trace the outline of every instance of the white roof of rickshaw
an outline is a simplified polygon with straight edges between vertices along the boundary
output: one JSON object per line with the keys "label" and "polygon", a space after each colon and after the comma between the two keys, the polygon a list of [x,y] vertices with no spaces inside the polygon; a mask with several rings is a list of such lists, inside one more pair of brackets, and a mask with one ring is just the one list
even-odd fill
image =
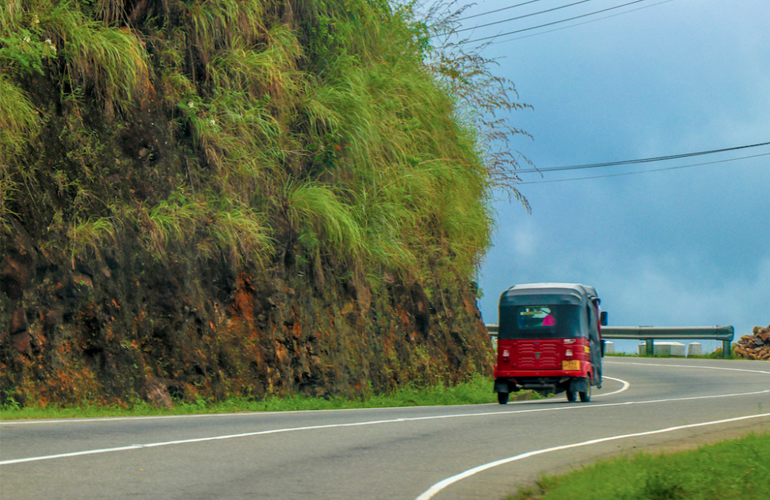
{"label": "white roof of rickshaw", "polygon": [[597,292],[593,287],[581,284],[567,283],[533,283],[531,284],[520,284],[511,287],[504,292],[505,295],[526,295],[530,294],[547,295],[555,295],[567,293],[577,293],[586,298],[598,298]]}

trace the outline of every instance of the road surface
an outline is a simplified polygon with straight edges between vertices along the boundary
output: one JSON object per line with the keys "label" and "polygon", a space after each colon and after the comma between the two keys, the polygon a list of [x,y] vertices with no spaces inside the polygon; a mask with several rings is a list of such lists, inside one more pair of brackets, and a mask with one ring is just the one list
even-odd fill
{"label": "road surface", "polygon": [[628,358],[605,357],[605,383],[589,403],[567,403],[563,394],[546,400],[487,405],[216,415],[0,422],[0,499],[235,499],[501,499],[544,472],[559,472],[604,457],[651,447],[677,449],[755,430],[770,431],[770,363],[741,361]]}

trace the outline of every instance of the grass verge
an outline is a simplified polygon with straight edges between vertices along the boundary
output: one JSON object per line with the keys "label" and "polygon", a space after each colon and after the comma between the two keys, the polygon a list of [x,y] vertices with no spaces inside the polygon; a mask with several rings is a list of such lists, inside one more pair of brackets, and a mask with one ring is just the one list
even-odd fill
{"label": "grass verge", "polygon": [[696,450],[671,454],[659,454],[641,453],[629,458],[624,457],[600,462],[560,476],[544,476],[532,487],[523,488],[515,495],[509,496],[507,500],[561,500],[565,499],[598,500],[612,499],[627,500],[695,500],[727,499],[756,500],[770,498],[770,433],[760,434],[752,433],[743,438],[700,447]]}
{"label": "grass verge", "polygon": [[[270,411],[326,410],[339,409],[453,405],[496,403],[496,397],[492,390],[494,380],[479,376],[470,381],[452,387],[438,386],[422,388],[404,387],[392,393],[354,399],[340,397],[320,398],[297,395],[286,397],[270,396],[260,400],[251,400],[247,398],[232,398],[215,402],[199,398],[195,403],[178,404],[168,410],[142,401],[125,408],[116,406],[102,406],[94,404],[66,407],[50,405],[44,408],[34,407],[17,408],[12,405],[6,405],[0,408],[0,420],[19,419],[63,418],[86,418],[126,416],[147,416]],[[537,394],[522,392],[518,399],[537,399]]]}

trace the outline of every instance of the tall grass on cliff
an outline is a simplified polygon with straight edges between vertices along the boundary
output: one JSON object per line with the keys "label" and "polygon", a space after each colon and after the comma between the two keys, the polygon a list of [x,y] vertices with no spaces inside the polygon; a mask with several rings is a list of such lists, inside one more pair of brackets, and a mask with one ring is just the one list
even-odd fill
{"label": "tall grass on cliff", "polygon": [[[475,74],[485,76],[478,58],[466,69],[463,57],[425,43],[430,31],[416,19],[411,6],[396,6],[384,1],[304,2],[300,5],[246,0],[148,2],[145,6],[103,0],[96,2],[40,0],[29,2],[9,1],[0,21],[0,56],[7,62],[0,76],[0,91],[8,104],[0,113],[4,158],[47,140],[39,135],[41,120],[56,128],[66,147],[79,152],[56,170],[67,182],[58,201],[45,194],[48,185],[58,184],[50,173],[34,167],[42,158],[29,151],[25,158],[3,166],[3,217],[17,212],[12,208],[33,197],[35,209],[18,215],[57,236],[55,246],[77,256],[93,244],[93,218],[121,219],[115,227],[117,241],[148,225],[147,248],[159,256],[193,246],[207,259],[212,248],[240,257],[232,262],[266,261],[291,235],[281,233],[276,220],[286,217],[300,244],[298,251],[316,259],[336,261],[339,256],[375,275],[387,270],[403,276],[420,276],[420,269],[437,265],[465,277],[471,275],[489,243],[492,220],[487,201],[500,162],[486,153],[475,122],[465,120],[470,105],[517,107],[501,92],[492,99],[472,101]],[[145,110],[171,130],[173,144],[189,148],[163,160],[182,174],[168,177],[147,197],[113,195],[102,180],[115,174],[123,178],[137,168],[108,158],[114,154],[105,133],[81,119],[95,107],[102,109],[105,127],[112,121],[129,137],[132,116]],[[30,78],[44,94],[45,83],[59,90],[65,110],[63,122],[54,123],[52,103],[30,102]],[[207,223],[214,212],[218,221],[240,221],[241,245]],[[156,136],[128,162],[157,162],[162,149]],[[177,188],[187,192],[187,205],[170,210]],[[327,212],[313,212],[311,203]]]}
{"label": "tall grass on cliff", "polygon": [[10,173],[12,163],[19,160],[19,154],[23,150],[26,137],[37,134],[40,126],[39,121],[32,105],[23,92],[11,83],[6,75],[0,74],[0,125],[0,218],[0,224],[7,231],[11,229],[6,226],[7,222],[4,216],[14,214],[12,207],[13,202],[18,195],[17,190],[25,188],[12,179]]}
{"label": "tall grass on cliff", "polygon": [[[462,121],[459,96],[436,79],[424,62],[434,51],[422,42],[427,35],[420,24],[412,24],[413,14],[411,7],[393,9],[384,22],[375,13],[384,3],[362,3],[353,20],[341,13],[328,17],[321,16],[313,27],[310,47],[314,54],[315,72],[325,76],[308,96],[305,106],[309,128],[318,141],[315,170],[319,179],[344,180],[354,197],[352,209],[366,239],[367,259],[375,269],[394,269],[409,280],[419,274],[416,270],[434,267],[453,269],[460,275],[470,275],[489,244],[491,216],[486,202],[492,183],[474,123]],[[355,56],[339,49],[343,41],[357,48]],[[316,41],[329,39],[333,42],[323,44]]]}

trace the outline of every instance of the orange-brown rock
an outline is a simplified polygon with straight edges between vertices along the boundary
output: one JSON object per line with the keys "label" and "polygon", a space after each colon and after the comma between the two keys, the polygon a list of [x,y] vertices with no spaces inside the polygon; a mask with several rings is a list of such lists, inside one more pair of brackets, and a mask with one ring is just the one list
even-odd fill
{"label": "orange-brown rock", "polygon": [[736,344],[733,345],[733,350],[737,355],[748,359],[763,360],[770,360],[770,325],[765,328],[758,326],[753,328],[753,335],[745,335],[741,337]]}

